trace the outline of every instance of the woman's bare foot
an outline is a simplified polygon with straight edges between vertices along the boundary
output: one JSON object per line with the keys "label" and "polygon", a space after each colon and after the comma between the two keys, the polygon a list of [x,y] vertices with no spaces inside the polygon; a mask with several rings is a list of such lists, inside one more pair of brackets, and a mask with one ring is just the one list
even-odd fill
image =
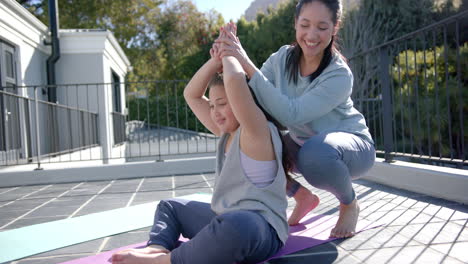
{"label": "woman's bare foot", "polygon": [[357,223],[360,210],[359,205],[356,198],[352,203],[347,205],[340,203],[340,208],[339,217],[336,226],[332,230],[330,236],[331,237],[341,238],[345,238],[350,237],[355,235],[355,230]]}
{"label": "woman's bare foot", "polygon": [[146,254],[148,253],[142,253],[135,251],[128,250],[124,250],[116,253],[111,257],[112,264],[170,264],[170,254],[160,252],[156,253]]}
{"label": "woman's bare foot", "polygon": [[291,215],[288,220],[288,224],[292,226],[299,224],[299,221],[312,210],[317,207],[320,201],[319,197],[311,192],[311,191],[307,189],[302,186],[300,187],[294,196],[296,203],[295,207]]}

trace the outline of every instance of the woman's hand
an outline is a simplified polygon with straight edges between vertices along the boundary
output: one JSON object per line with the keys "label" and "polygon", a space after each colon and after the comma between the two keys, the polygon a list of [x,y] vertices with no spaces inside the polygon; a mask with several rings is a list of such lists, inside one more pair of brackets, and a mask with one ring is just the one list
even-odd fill
{"label": "woman's hand", "polygon": [[211,59],[215,65],[217,72],[222,72],[223,70],[222,59],[220,55],[220,44],[216,43],[215,42],[212,46],[211,50],[210,48],[210,53]]}
{"label": "woman's hand", "polygon": [[219,37],[215,40],[215,44],[219,44],[221,46],[218,46],[221,58],[228,56],[234,56],[239,62],[242,66],[244,70],[248,75],[250,77],[255,73],[256,69],[255,64],[254,66],[241,44],[238,37],[236,35],[237,29],[234,23],[230,22],[225,27],[221,28],[221,33]]}

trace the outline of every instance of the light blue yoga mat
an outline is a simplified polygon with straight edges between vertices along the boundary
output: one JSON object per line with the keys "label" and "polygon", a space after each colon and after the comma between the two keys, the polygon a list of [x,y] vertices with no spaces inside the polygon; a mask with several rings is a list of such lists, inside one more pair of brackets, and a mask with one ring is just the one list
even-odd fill
{"label": "light blue yoga mat", "polygon": [[[28,226],[16,229],[0,232],[0,263],[7,262],[52,250],[88,241],[150,226],[153,224],[154,213],[158,202],[152,202],[144,204],[122,208],[66,219],[40,224]],[[211,202],[211,194],[201,194],[196,194],[178,197],[179,198],[207,202]]]}

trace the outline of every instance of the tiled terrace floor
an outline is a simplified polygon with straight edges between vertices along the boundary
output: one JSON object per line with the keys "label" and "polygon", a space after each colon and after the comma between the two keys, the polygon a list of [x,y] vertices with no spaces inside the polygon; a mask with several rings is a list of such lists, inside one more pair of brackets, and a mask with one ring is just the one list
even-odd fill
{"label": "tiled terrace floor", "polygon": [[[361,218],[386,223],[381,227],[363,232],[350,239],[338,240],[277,259],[268,263],[400,263],[468,263],[468,206],[452,202],[392,188],[367,181],[360,180],[355,182],[355,187],[361,207]],[[29,186],[10,188],[0,188],[0,231],[113,209],[145,203],[167,198],[202,192],[212,193],[213,174],[192,175],[124,180]],[[119,247],[145,241],[150,227],[117,235],[99,239],[10,262],[10,264],[53,264],[92,255]],[[322,214],[337,214],[337,200],[328,193],[317,190],[322,202],[314,212]],[[290,208],[295,204],[290,199]],[[303,177],[298,179],[303,183]]]}

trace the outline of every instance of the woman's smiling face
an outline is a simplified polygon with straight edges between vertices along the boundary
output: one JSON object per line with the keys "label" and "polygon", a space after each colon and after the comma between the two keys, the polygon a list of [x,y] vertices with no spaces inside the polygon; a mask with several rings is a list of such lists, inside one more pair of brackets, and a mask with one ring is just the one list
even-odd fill
{"label": "woman's smiling face", "polygon": [[302,50],[303,54],[306,58],[321,58],[326,47],[330,44],[332,37],[335,33],[335,26],[332,20],[332,14],[330,9],[320,1],[313,1],[302,6],[300,13],[295,22],[296,36],[296,40]]}

